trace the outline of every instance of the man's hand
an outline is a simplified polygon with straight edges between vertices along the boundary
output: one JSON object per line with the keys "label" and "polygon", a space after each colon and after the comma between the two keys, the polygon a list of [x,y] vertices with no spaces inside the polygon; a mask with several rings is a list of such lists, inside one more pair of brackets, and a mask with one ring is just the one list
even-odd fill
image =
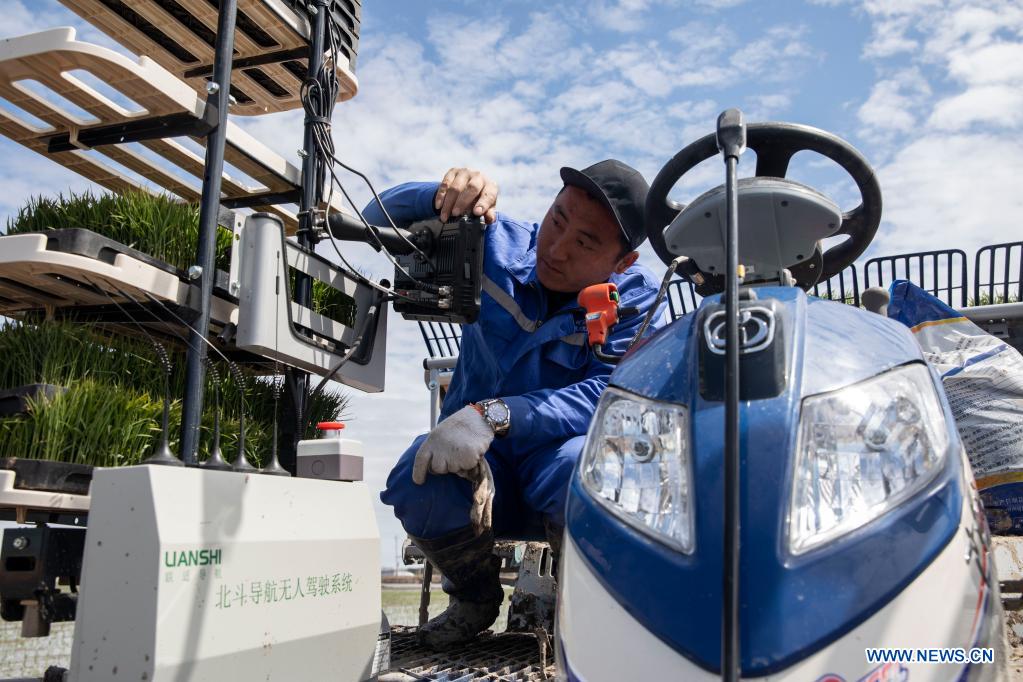
{"label": "man's hand", "polygon": [[494,438],[494,432],[490,426],[473,406],[466,406],[446,419],[433,429],[417,452],[414,462],[412,476],[415,483],[420,485],[425,482],[427,473],[438,474],[452,473],[471,480],[473,473],[478,467]]}
{"label": "man's hand", "polygon": [[414,461],[412,476],[414,483],[421,485],[425,482],[427,474],[456,474],[474,483],[473,502],[470,511],[470,522],[478,534],[490,528],[494,486],[492,472],[484,456],[493,441],[494,431],[473,406],[466,406],[442,422],[432,430],[417,452]]}
{"label": "man's hand", "polygon": [[470,212],[476,216],[483,216],[486,223],[491,225],[496,219],[496,205],[498,193],[498,186],[480,171],[466,168],[452,168],[445,174],[435,195],[434,206],[440,213],[441,220],[446,221],[452,216],[456,217]]}

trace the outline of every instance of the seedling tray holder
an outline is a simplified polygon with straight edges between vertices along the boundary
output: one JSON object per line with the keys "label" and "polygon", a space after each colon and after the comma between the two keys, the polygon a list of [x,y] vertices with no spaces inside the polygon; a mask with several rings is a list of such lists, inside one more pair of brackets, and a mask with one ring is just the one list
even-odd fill
{"label": "seedling tray holder", "polygon": [[[205,95],[206,83],[212,73],[219,3],[202,0],[60,0],[70,9],[136,54],[146,55],[200,94]],[[295,3],[281,0],[238,0],[237,21],[235,34],[231,94],[237,102],[231,106],[231,114],[254,115],[300,108],[299,90],[306,73],[311,26],[307,13],[293,10]],[[356,94],[358,83],[354,73],[354,61],[357,49],[361,2],[349,0],[338,11],[343,19],[339,29],[343,57],[335,70],[341,83],[340,101],[348,100]]]}

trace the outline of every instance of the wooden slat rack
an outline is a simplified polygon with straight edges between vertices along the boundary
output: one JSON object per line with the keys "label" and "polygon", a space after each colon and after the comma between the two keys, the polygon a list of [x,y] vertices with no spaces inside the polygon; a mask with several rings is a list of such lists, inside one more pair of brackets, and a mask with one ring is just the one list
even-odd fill
{"label": "wooden slat rack", "polygon": [[[63,4],[137,55],[147,55],[204,97],[206,82],[212,72],[219,0],[60,0]],[[300,106],[299,91],[306,72],[310,23],[304,11],[295,11],[295,3],[284,0],[238,0],[231,93],[236,99],[231,114],[255,115],[292,109]],[[362,4],[357,0],[341,0],[334,15],[344,19],[337,28],[342,55],[336,69],[341,85],[340,101],[354,97],[359,86],[354,71]]]}

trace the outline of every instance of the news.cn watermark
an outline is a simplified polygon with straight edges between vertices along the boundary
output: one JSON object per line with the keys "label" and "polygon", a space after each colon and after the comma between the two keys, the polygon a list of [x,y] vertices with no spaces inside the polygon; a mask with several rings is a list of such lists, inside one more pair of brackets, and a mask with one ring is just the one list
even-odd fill
{"label": "news.cn watermark", "polygon": [[895,648],[887,647],[885,648],[865,648],[865,654],[867,662],[872,664],[883,663],[915,663],[963,665],[968,664],[981,664],[994,663],[994,648]]}
{"label": "news.cn watermark", "polygon": [[994,648],[867,648],[864,650],[867,663],[875,667],[865,674],[848,680],[841,675],[833,673],[826,674],[818,678],[815,682],[910,682],[910,672],[907,666],[911,664],[955,665],[960,666],[994,663]]}

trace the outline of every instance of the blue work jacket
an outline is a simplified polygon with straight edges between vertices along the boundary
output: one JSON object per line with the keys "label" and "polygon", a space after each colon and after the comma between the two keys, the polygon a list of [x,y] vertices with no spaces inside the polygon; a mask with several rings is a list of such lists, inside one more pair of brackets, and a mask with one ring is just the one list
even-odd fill
{"label": "blue work jacket", "polygon": [[[506,454],[525,453],[549,442],[586,434],[598,400],[614,366],[598,360],[588,348],[584,317],[573,313],[579,306],[573,299],[550,317],[546,309],[547,299],[536,274],[536,248],[539,225],[515,220],[499,212],[496,221],[486,228],[484,243],[484,276],[480,315],[475,323],[463,326],[459,358],[442,407],[441,420],[468,404],[491,398],[502,398],[510,409],[510,428],[506,437],[494,441],[494,448]],[[639,307],[641,314],[624,319],[611,330],[603,352],[622,355],[656,298],[659,282],[649,270],[638,263],[608,279],[618,287],[621,307]],[[407,183],[385,191],[379,196],[397,224],[437,217],[433,202],[438,183]],[[374,201],[363,212],[368,222],[385,226],[387,219]],[[665,304],[663,300],[646,334],[663,325]]]}

